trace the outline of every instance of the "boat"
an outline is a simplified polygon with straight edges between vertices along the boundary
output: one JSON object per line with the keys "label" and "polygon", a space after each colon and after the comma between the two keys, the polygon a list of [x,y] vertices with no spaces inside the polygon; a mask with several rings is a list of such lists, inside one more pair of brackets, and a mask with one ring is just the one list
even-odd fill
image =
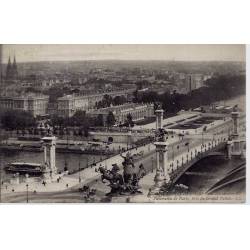
{"label": "boat", "polygon": [[41,164],[35,163],[17,162],[13,162],[4,167],[5,171],[8,172],[14,173],[25,174],[38,175],[43,173],[45,169],[45,167]]}

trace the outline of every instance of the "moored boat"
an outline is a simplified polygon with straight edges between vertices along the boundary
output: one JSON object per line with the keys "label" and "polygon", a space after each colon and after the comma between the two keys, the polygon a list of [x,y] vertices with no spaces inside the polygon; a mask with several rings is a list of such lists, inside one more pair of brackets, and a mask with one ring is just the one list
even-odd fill
{"label": "moored boat", "polygon": [[4,168],[6,172],[10,172],[14,173],[25,174],[38,175],[43,173],[45,169],[45,168],[42,164],[34,163],[18,162],[14,162],[5,166],[5,168]]}

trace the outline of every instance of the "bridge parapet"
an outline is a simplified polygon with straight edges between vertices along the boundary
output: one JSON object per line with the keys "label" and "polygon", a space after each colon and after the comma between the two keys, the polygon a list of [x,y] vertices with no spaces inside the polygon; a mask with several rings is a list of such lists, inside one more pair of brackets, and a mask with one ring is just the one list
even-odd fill
{"label": "bridge parapet", "polygon": [[226,147],[226,141],[224,141],[224,139],[218,143],[211,143],[211,147],[205,146],[200,150],[194,149],[187,153],[185,158],[182,156],[180,162],[178,159],[174,162],[170,163],[168,169],[171,182],[172,185],[175,184],[178,179],[193,165],[202,159],[203,159],[210,156],[220,156],[224,155],[223,153],[219,152],[218,151]]}
{"label": "bridge parapet", "polygon": [[[174,156],[170,162],[168,156],[164,162],[165,166],[163,166],[165,174],[164,175],[168,177],[165,181],[164,185],[157,185],[157,178],[155,178],[155,185],[150,191],[148,195],[154,195],[158,193],[164,192],[176,182],[183,173],[194,164],[203,158],[213,155],[225,155],[216,151],[226,148],[226,144],[228,140],[228,135],[224,134],[217,138],[213,138],[213,139],[209,141],[203,142],[203,144],[197,144],[192,147],[188,147],[187,151],[182,152],[175,157]],[[157,170],[159,166],[159,157],[157,157]],[[155,143],[156,144],[159,142]]]}

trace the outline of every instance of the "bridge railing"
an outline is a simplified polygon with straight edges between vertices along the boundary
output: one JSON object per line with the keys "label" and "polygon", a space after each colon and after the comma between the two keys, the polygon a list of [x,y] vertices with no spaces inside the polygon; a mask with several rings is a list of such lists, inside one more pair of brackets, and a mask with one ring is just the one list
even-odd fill
{"label": "bridge railing", "polygon": [[205,143],[205,144],[198,146],[195,147],[191,149],[185,154],[183,154],[172,161],[168,166],[168,172],[172,180],[176,178],[185,168],[186,166],[191,164],[191,165],[198,161],[200,159],[207,155],[216,148],[218,148],[224,144],[225,144],[228,138],[227,136],[223,136],[223,137],[218,138]]}

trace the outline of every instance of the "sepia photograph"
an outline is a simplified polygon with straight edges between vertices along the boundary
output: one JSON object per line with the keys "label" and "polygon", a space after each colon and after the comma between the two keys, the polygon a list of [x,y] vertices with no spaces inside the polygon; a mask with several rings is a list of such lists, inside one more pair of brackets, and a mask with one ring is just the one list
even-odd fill
{"label": "sepia photograph", "polygon": [[243,44],[68,44],[1,44],[0,57],[0,203],[7,203],[208,203],[244,203],[246,194],[246,50]]}

